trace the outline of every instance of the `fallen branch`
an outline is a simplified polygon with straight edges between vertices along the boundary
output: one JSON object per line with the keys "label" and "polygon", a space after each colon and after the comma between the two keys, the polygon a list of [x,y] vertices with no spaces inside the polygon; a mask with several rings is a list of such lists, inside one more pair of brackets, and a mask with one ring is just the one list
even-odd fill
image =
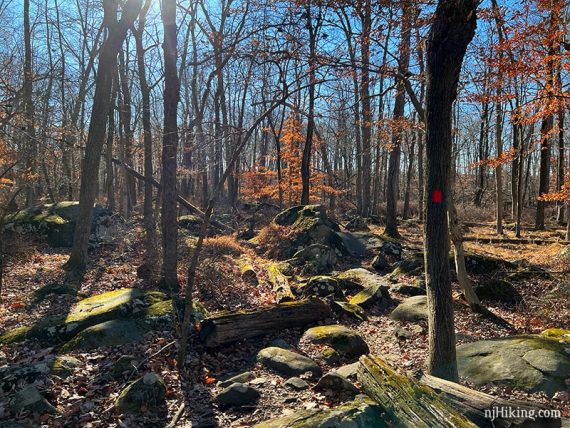
{"label": "fallen branch", "polygon": [[[161,190],[161,183],[154,179],[148,179],[144,176],[125,163],[119,160],[120,159],[113,158],[112,161],[119,166],[124,167],[127,172],[136,178]],[[177,193],[177,202],[182,206],[192,213],[196,215],[202,219],[205,217],[205,213],[199,208],[192,204]],[[211,219],[210,222],[213,225],[227,232],[231,232],[234,230],[232,228],[218,221]]]}

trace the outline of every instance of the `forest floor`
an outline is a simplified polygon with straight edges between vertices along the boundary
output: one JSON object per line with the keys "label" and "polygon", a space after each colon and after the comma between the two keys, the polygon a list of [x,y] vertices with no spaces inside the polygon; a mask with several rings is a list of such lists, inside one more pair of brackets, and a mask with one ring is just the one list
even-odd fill
{"label": "forest floor", "polygon": [[[206,350],[194,334],[191,339],[186,372],[180,372],[175,368],[176,347],[174,330],[148,332],[143,342],[71,354],[83,362],[67,379],[50,376],[36,385],[59,411],[59,415],[34,416],[24,413],[14,420],[51,426],[111,427],[166,426],[184,404],[177,427],[244,427],[303,408],[326,408],[335,404],[335,398],[308,389],[297,392],[281,386],[286,379],[255,363],[255,353],[277,338],[285,340],[303,354],[315,358],[319,348],[300,340],[303,330],[292,328],[267,337],[248,340],[214,350]],[[550,279],[522,281],[515,284],[525,303],[513,306],[490,303],[486,307],[513,325],[518,333],[538,333],[548,328],[570,328],[570,301],[550,300],[544,297],[559,284],[570,280],[569,266],[557,257],[563,245],[558,244],[531,245],[467,242],[468,251],[541,267],[552,274]],[[0,331],[31,324],[47,315],[67,313],[77,300],[76,296],[52,295],[37,305],[32,293],[46,284],[70,282],[61,268],[69,252],[40,246],[28,246],[22,256],[6,264],[3,295],[4,303],[0,308]],[[255,308],[273,301],[271,288],[261,275],[258,287],[246,284],[240,277],[238,268],[231,257],[216,254],[215,243],[200,266],[195,297],[211,311]],[[388,318],[389,312],[405,297],[393,293],[391,306],[368,310],[368,320],[362,322],[343,318],[342,323],[359,331],[369,345],[370,350],[404,372],[416,375],[424,366],[427,354],[427,325],[419,323],[420,328],[410,328],[408,338],[397,337],[393,331],[401,324]],[[127,287],[152,288],[137,277],[136,270],[142,259],[141,225],[130,224],[118,242],[100,247],[91,253],[92,262],[84,279],[74,283],[80,296],[88,296]],[[120,414],[114,406],[114,401],[131,379],[110,380],[105,374],[121,355],[132,355],[145,360],[140,372],[153,371],[163,376],[167,386],[165,407],[140,415]],[[239,373],[246,370],[253,371],[261,398],[255,406],[221,411],[213,399],[220,390],[216,380],[232,373]],[[509,335],[514,332],[471,312],[461,299],[456,283],[454,287],[456,329],[458,343]],[[3,345],[0,351],[0,367],[37,361],[57,353],[55,347],[45,348],[29,340],[22,343]],[[533,401],[562,411],[564,416],[570,416],[568,395],[550,399],[541,393],[529,394],[513,388],[488,385],[475,388],[497,396]],[[422,250],[422,227],[408,221],[401,231],[405,251]],[[0,392],[0,421],[11,419],[8,403],[14,391]],[[494,236],[492,224],[469,227],[468,236]],[[256,266],[268,262],[249,247],[240,245],[240,250],[249,254]],[[347,267],[370,267],[370,259],[358,260],[347,259],[341,262]],[[542,238],[561,239],[562,229],[539,233]],[[180,266],[180,279],[182,284],[188,255],[183,250]],[[381,228],[372,226],[372,232],[382,233]],[[324,374],[331,367],[322,363]],[[508,226],[505,235],[514,235]],[[537,233],[525,232],[535,237]]]}

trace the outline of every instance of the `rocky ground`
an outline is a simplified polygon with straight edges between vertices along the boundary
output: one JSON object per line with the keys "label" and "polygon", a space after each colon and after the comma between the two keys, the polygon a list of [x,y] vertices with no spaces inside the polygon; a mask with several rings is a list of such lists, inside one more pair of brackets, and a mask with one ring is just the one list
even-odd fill
{"label": "rocky ground", "polygon": [[[197,318],[220,311],[256,310],[289,294],[296,299],[315,295],[329,301],[337,312],[314,325],[285,330],[211,349],[206,347],[196,331],[192,334],[185,372],[176,370],[176,321],[181,311],[175,299],[155,291],[152,285],[137,279],[136,270],[142,259],[139,224],[125,224],[118,240],[101,245],[91,253],[92,263],[83,280],[70,280],[61,269],[69,252],[38,245],[20,245],[20,252],[6,263],[1,318],[0,381],[0,420],[36,426],[166,426],[175,419],[178,426],[223,427],[248,427],[285,414],[292,418],[302,410],[330,418],[350,407],[361,421],[374,416],[375,406],[363,401],[354,363],[361,354],[373,353],[409,376],[418,376],[425,365],[427,349],[426,307],[421,272],[421,229],[415,221],[404,222],[401,241],[393,241],[381,236],[381,228],[354,220],[346,224],[351,233],[320,212],[279,214],[274,224],[249,240],[221,235],[208,240],[198,276],[195,298],[204,307],[195,307]],[[486,307],[512,326],[500,325],[472,312],[463,301],[459,289],[454,287],[456,326],[460,372],[464,384],[496,396],[528,400],[561,410],[566,417],[570,416],[570,340],[562,330],[570,328],[569,258],[560,244],[468,243],[468,270]],[[191,229],[182,236],[181,283],[193,241]],[[469,236],[492,236],[492,225],[480,224],[465,232]],[[555,230],[541,238],[555,239],[559,233]],[[290,288],[275,285],[284,276]],[[491,361],[498,369],[482,370]],[[509,367],[508,377],[500,367]]]}

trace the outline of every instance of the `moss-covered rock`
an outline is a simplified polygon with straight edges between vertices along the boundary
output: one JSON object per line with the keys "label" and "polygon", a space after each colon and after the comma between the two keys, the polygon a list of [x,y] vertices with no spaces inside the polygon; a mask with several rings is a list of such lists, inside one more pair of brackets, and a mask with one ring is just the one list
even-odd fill
{"label": "moss-covered rock", "polygon": [[362,337],[355,331],[349,328],[339,325],[329,325],[310,328],[304,333],[303,338],[312,343],[323,344],[329,345],[342,355],[349,357],[355,357],[365,354],[369,352],[368,346]]}
{"label": "moss-covered rock", "polygon": [[65,378],[71,375],[75,369],[81,366],[81,361],[73,356],[67,355],[58,355],[51,364],[51,374],[55,375],[62,378]]}
{"label": "moss-covered rock", "polygon": [[390,284],[385,277],[369,271],[363,268],[354,268],[343,272],[338,275],[338,279],[342,280],[347,282],[347,285],[351,283],[354,284],[358,284],[359,287],[354,287],[349,291],[354,291],[358,292],[366,288],[376,286],[389,286]]}
{"label": "moss-covered rock", "polygon": [[514,286],[509,282],[499,279],[491,279],[486,281],[474,289],[479,299],[504,303],[509,304],[516,304],[522,302],[522,296]]}
{"label": "moss-covered rock", "polygon": [[367,223],[365,219],[359,216],[356,216],[349,220],[345,226],[345,228],[349,231],[353,232],[360,231],[365,231],[365,232],[369,231],[369,228]]}
{"label": "moss-covered rock", "polygon": [[399,261],[395,264],[395,268],[391,274],[392,277],[397,278],[404,275],[407,276],[418,276],[422,274],[424,270],[424,262],[423,255],[417,254],[410,257],[403,259]]}
{"label": "moss-covered rock", "polygon": [[383,245],[387,242],[396,242],[398,241],[385,235],[381,235],[370,232],[339,232],[338,235],[341,239],[346,252],[353,257],[357,257],[361,258],[376,254],[381,250]]}
{"label": "moss-covered rock", "polygon": [[366,320],[367,318],[366,314],[363,308],[357,305],[346,302],[340,301],[331,301],[331,307],[335,313],[339,316],[345,314],[355,318],[362,321]]}
{"label": "moss-covered rock", "polygon": [[387,428],[388,424],[383,420],[383,410],[381,406],[370,398],[363,396],[359,396],[354,400],[343,404],[337,407],[323,410],[301,410],[291,414],[266,421],[254,426],[254,428],[365,428]]}
{"label": "moss-covered rock", "polygon": [[332,366],[337,365],[341,362],[341,355],[333,348],[326,346],[319,352],[317,359],[327,364]]}
{"label": "moss-covered rock", "polygon": [[111,377],[115,379],[119,379],[123,377],[130,376],[137,368],[139,364],[139,360],[135,356],[131,355],[122,355],[113,365],[109,373]]}
{"label": "moss-covered rock", "polygon": [[276,347],[269,347],[261,350],[257,355],[257,360],[263,365],[285,376],[297,376],[309,372],[316,376],[321,375],[321,369],[314,361],[309,358],[288,350]]}
{"label": "moss-covered rock", "polygon": [[352,297],[348,302],[353,305],[357,305],[364,308],[368,308],[383,299],[387,300],[390,298],[387,285],[376,284],[366,287],[361,291]]}
{"label": "moss-covered rock", "polygon": [[139,413],[150,410],[163,404],[165,399],[166,389],[164,381],[159,375],[149,372],[125,388],[120,394],[114,405],[122,412]]}
{"label": "moss-covered rock", "polygon": [[541,391],[551,396],[558,392],[566,389],[565,381],[570,373],[570,355],[567,351],[568,343],[558,341],[556,336],[542,335],[522,335],[474,342],[458,346],[457,351],[458,370],[460,375],[479,385],[488,383],[505,384],[530,392],[536,392]]}
{"label": "moss-covered rock", "polygon": [[54,345],[68,340],[86,328],[109,320],[123,318],[143,318],[146,314],[145,309],[154,304],[166,300],[167,296],[160,292],[137,289],[121,289],[86,298],[78,302],[67,315],[56,316],[44,318],[33,325],[22,327],[4,332],[0,337],[0,343],[8,343],[21,341],[27,339],[36,339],[45,344]]}
{"label": "moss-covered rock", "polygon": [[[201,233],[201,229],[203,221],[199,216],[189,214],[189,215],[178,216],[178,226],[183,229],[185,229],[188,233],[192,235],[197,236]],[[208,227],[208,235],[213,236],[217,235],[221,233],[220,229],[210,223]]]}
{"label": "moss-covered rock", "polygon": [[145,323],[138,321],[115,319],[91,326],[81,331],[60,348],[64,352],[70,352],[76,350],[88,350],[101,347],[116,346],[135,342],[139,342],[144,338],[144,334],[148,331],[148,327]]}
{"label": "moss-covered rock", "polygon": [[410,297],[404,300],[394,309],[390,315],[391,319],[399,321],[415,322],[428,319],[427,296],[413,296],[415,297]]}
{"label": "moss-covered rock", "polygon": [[[73,243],[73,236],[77,219],[79,212],[79,202],[73,201],[65,201],[54,204],[47,204],[29,208],[19,211],[8,217],[5,222],[6,229],[22,233],[30,233],[45,236],[49,245],[55,247],[70,247]],[[98,235],[98,228],[113,212],[99,205],[95,205],[93,213],[93,218],[91,230],[91,234]]]}
{"label": "moss-covered rock", "polygon": [[52,283],[53,284],[48,284],[34,291],[32,295],[34,301],[39,302],[44,300],[47,296],[52,295],[66,295],[75,296],[77,293],[77,289],[72,286],[64,284]]}
{"label": "moss-covered rock", "polygon": [[325,208],[320,205],[307,205],[303,206],[295,206],[281,212],[273,220],[277,225],[290,227],[292,231],[291,238],[292,246],[297,249],[301,249],[313,244],[322,244],[343,253],[346,253],[341,237],[337,234],[340,230],[339,225],[327,216]]}

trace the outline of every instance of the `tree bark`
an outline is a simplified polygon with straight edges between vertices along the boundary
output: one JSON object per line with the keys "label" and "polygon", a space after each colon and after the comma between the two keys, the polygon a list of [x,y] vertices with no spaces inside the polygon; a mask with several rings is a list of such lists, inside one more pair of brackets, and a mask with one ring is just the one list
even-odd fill
{"label": "tree bark", "polygon": [[332,316],[331,308],[323,301],[318,299],[311,299],[266,306],[256,310],[246,311],[238,311],[231,313],[223,313],[219,315],[215,315],[202,321],[200,331],[200,338],[206,347],[217,347],[245,339],[272,333],[284,329],[302,327],[323,320]]}
{"label": "tree bark", "polygon": [[79,213],[74,236],[74,242],[69,260],[66,264],[66,268],[79,272],[85,271],[88,255],[88,246],[92,217],[93,207],[96,197],[100,159],[105,139],[108,112],[110,107],[112,82],[116,71],[116,61],[118,52],[126,36],[128,30],[136,19],[141,8],[141,0],[128,0],[124,5],[120,21],[117,21],[116,10],[116,3],[112,0],[104,0],[104,24],[108,30],[108,35],[100,49],[98,71],[95,86],[95,94],[91,114],[85,154],[82,164],[82,170],[80,190]]}
{"label": "tree bark", "polygon": [[358,370],[358,379],[367,395],[379,403],[385,410],[386,426],[424,428],[442,428],[469,427],[475,428],[477,426],[440,398],[436,392],[412,379],[399,374],[385,362],[375,356],[369,355],[360,357],[360,364]]}
{"label": "tree bark", "polygon": [[424,247],[428,301],[429,348],[428,369],[430,374],[453,381],[458,379],[455,346],[455,337],[450,276],[448,259],[449,249],[449,235],[447,214],[449,193],[452,137],[452,104],[456,97],[460,70],[467,47],[474,35],[476,24],[476,0],[439,0],[427,43],[426,139],[427,159],[427,181],[426,220],[424,228]]}
{"label": "tree bark", "polygon": [[163,246],[163,260],[161,278],[162,284],[166,289],[177,290],[179,286],[177,275],[177,239],[178,235],[177,218],[177,179],[176,181],[178,136],[177,121],[177,110],[179,99],[179,81],[177,67],[177,39],[176,16],[176,0],[164,0],[162,6],[162,16],[164,31],[164,40],[163,44],[165,73],[164,78],[164,117],[162,151],[162,182],[163,190],[161,214],[161,219]]}
{"label": "tree bark", "polygon": [[144,176],[147,180],[144,186],[143,219],[143,223],[145,231],[145,253],[143,265],[145,269],[140,269],[139,272],[144,272],[149,279],[154,279],[156,274],[155,269],[157,265],[158,255],[156,248],[157,243],[156,226],[154,219],[153,204],[153,186],[149,183],[153,178],[153,156],[151,118],[150,95],[150,91],[146,75],[145,54],[145,50],[143,44],[143,35],[146,22],[146,16],[152,0],[146,0],[140,15],[139,24],[138,28],[133,31],[135,38],[139,81],[142,103],[142,118],[143,134],[144,156]]}
{"label": "tree bark", "polygon": [[[386,225],[384,233],[395,237],[399,236],[397,225],[397,202],[399,190],[400,161],[401,151],[401,145],[403,133],[402,129],[404,116],[405,102],[405,96],[406,92],[404,79],[397,79],[396,90],[396,94],[393,113],[394,127],[392,134],[392,145],[389,157],[389,162],[387,182],[387,186]],[[402,76],[406,76],[409,68],[412,13],[410,2],[404,1],[402,4],[402,23],[399,49],[400,55],[398,67],[398,74]]]}

